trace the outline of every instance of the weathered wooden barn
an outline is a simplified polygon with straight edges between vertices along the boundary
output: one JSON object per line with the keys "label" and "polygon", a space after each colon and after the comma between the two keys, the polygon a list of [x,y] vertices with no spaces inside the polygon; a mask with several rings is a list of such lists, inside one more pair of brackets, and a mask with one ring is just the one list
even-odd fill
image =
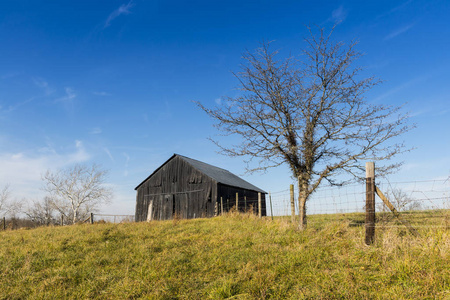
{"label": "weathered wooden barn", "polygon": [[230,210],[237,202],[239,211],[247,211],[251,209],[258,214],[258,193],[261,198],[261,215],[266,216],[265,192],[228,171],[178,154],[175,154],[170,158],[135,188],[137,192],[135,221],[154,220],[164,220],[171,219],[175,216],[187,219],[192,218],[211,217]]}

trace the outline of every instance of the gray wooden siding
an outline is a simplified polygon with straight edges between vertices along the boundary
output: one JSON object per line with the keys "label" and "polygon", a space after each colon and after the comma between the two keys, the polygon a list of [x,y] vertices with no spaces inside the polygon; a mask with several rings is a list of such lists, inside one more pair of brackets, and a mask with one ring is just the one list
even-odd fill
{"label": "gray wooden siding", "polygon": [[214,216],[215,204],[217,197],[217,183],[207,176],[195,169],[186,162],[178,157],[175,157],[164,165],[155,173],[137,188],[136,211],[135,221],[145,221],[148,217],[148,209],[151,202],[153,202],[153,209],[151,218],[154,220],[163,220],[172,219],[175,214],[182,218],[187,218],[210,217]]}

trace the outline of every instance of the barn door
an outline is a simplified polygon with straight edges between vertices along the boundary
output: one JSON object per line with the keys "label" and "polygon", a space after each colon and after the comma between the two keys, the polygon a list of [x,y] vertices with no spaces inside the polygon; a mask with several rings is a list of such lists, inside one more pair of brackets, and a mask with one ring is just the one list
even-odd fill
{"label": "barn door", "polygon": [[147,217],[147,221],[149,221],[153,220],[153,198],[151,198],[149,202]]}

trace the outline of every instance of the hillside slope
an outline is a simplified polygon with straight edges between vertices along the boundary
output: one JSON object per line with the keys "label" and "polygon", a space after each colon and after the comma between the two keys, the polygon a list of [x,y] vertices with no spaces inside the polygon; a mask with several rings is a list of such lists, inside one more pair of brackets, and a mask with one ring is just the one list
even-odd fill
{"label": "hillside slope", "polygon": [[281,220],[258,219],[248,215],[229,215],[210,219],[183,220],[145,223],[81,225],[0,232],[0,299],[110,298],[117,299],[138,298],[161,299],[221,299],[225,298],[248,299],[357,298],[386,299],[391,298],[418,299],[427,298],[450,299],[450,230],[422,232],[421,238],[412,237],[398,229],[378,233],[375,246],[368,247],[363,244],[364,227],[349,227],[347,223],[331,223],[320,229],[310,229],[300,233],[289,222]]}

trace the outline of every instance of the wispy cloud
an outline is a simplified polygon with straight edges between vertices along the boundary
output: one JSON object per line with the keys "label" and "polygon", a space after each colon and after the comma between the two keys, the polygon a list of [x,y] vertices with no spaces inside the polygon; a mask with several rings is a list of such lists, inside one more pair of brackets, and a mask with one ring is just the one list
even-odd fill
{"label": "wispy cloud", "polygon": [[100,134],[102,133],[102,129],[99,127],[94,127],[94,129],[93,127],[89,133],[92,134]]}
{"label": "wispy cloud", "polygon": [[127,153],[123,152],[123,154],[125,158],[125,166],[124,175],[125,177],[128,176],[128,169],[130,158],[130,157]]}
{"label": "wispy cloud", "polygon": [[86,151],[82,141],[76,139],[75,144],[77,151],[68,156],[68,160],[67,162],[68,164],[73,163],[83,162],[89,160],[90,158],[90,156]]}
{"label": "wispy cloud", "polygon": [[127,3],[129,4],[123,4],[117,9],[112,12],[108,17],[104,24],[104,28],[106,28],[110,26],[112,21],[118,17],[122,15],[125,15],[130,14],[130,10],[134,5],[133,1],[131,1]]}
{"label": "wispy cloud", "polygon": [[366,67],[367,70],[374,69],[382,69],[390,65],[391,63],[391,61],[389,60],[384,60],[380,61],[375,61],[371,64],[368,64]]}
{"label": "wispy cloud", "polygon": [[37,148],[33,150],[28,150],[24,152],[4,152],[0,153],[0,182],[11,182],[14,191],[14,196],[20,197],[30,197],[31,194],[34,197],[40,193],[42,184],[41,175],[48,169],[55,169],[65,167],[75,163],[82,163],[88,161],[91,157],[86,150],[82,141],[76,140],[73,144],[58,152],[53,149]]}
{"label": "wispy cloud", "polygon": [[376,19],[382,18],[390,15],[402,9],[408,5],[413,1],[411,0],[409,0],[397,6],[382,14],[376,17]]}
{"label": "wispy cloud", "polygon": [[401,84],[391,89],[377,97],[373,100],[373,102],[377,102],[382,100],[393,95],[394,94],[411,86],[414,85],[418,84],[418,83],[426,80],[431,77],[431,74],[426,74],[412,79]]}
{"label": "wispy cloud", "polygon": [[49,85],[47,81],[42,78],[38,77],[33,77],[35,78],[32,78],[34,85],[38,87],[39,89],[43,90],[46,96],[51,95],[54,91]]}
{"label": "wispy cloud", "polygon": [[12,105],[10,105],[6,108],[2,108],[4,107],[0,106],[0,114],[7,114],[12,112],[16,110],[22,106],[28,104],[26,103],[32,102],[35,98],[36,97],[32,97],[28,99],[20,102],[18,102]]}
{"label": "wispy cloud", "polygon": [[413,24],[409,24],[396,29],[386,36],[385,37],[383,40],[386,41],[394,38],[406,32],[412,28],[415,24],[416,23],[411,23]]}
{"label": "wispy cloud", "polygon": [[20,75],[20,73],[18,72],[9,72],[11,73],[7,73],[0,76],[0,80],[1,78],[2,80],[12,78]]}
{"label": "wispy cloud", "polygon": [[69,87],[66,87],[65,90],[66,95],[55,100],[55,102],[60,102],[68,104],[68,103],[72,103],[73,101],[76,97],[76,95],[73,89]]}
{"label": "wispy cloud", "polygon": [[56,151],[53,143],[49,137],[47,136],[45,137],[46,145],[46,146],[41,147],[37,150],[40,154],[45,155],[57,155],[57,151]]}
{"label": "wispy cloud", "polygon": [[54,99],[54,103],[60,104],[66,111],[68,113],[71,115],[74,114],[75,110],[75,100],[77,96],[74,90],[75,89],[69,88],[71,87],[66,87],[65,90],[65,95],[55,100]]}
{"label": "wispy cloud", "polygon": [[94,95],[99,96],[111,96],[111,94],[103,91],[101,92],[93,92]]}
{"label": "wispy cloud", "polygon": [[[448,114],[450,111],[450,110],[446,109],[442,109],[444,110],[440,110],[434,115],[439,116],[440,116]],[[447,102],[450,103],[450,101]]]}
{"label": "wispy cloud", "polygon": [[[39,96],[34,96],[22,101],[16,101],[8,106],[0,106],[0,114],[4,114],[13,112],[20,108],[21,107],[35,100],[44,97],[41,95]],[[45,96],[47,96],[51,95],[54,91],[49,85],[47,81],[42,78],[38,77],[35,77],[31,78],[34,85],[44,92]]]}
{"label": "wispy cloud", "polygon": [[333,10],[332,13],[331,17],[329,20],[337,24],[344,22],[348,14],[348,11],[342,6],[344,5],[340,5],[337,9]]}
{"label": "wispy cloud", "polygon": [[108,156],[112,162],[115,162],[114,157],[112,155],[110,151],[107,147],[104,147],[103,149],[104,151]]}

